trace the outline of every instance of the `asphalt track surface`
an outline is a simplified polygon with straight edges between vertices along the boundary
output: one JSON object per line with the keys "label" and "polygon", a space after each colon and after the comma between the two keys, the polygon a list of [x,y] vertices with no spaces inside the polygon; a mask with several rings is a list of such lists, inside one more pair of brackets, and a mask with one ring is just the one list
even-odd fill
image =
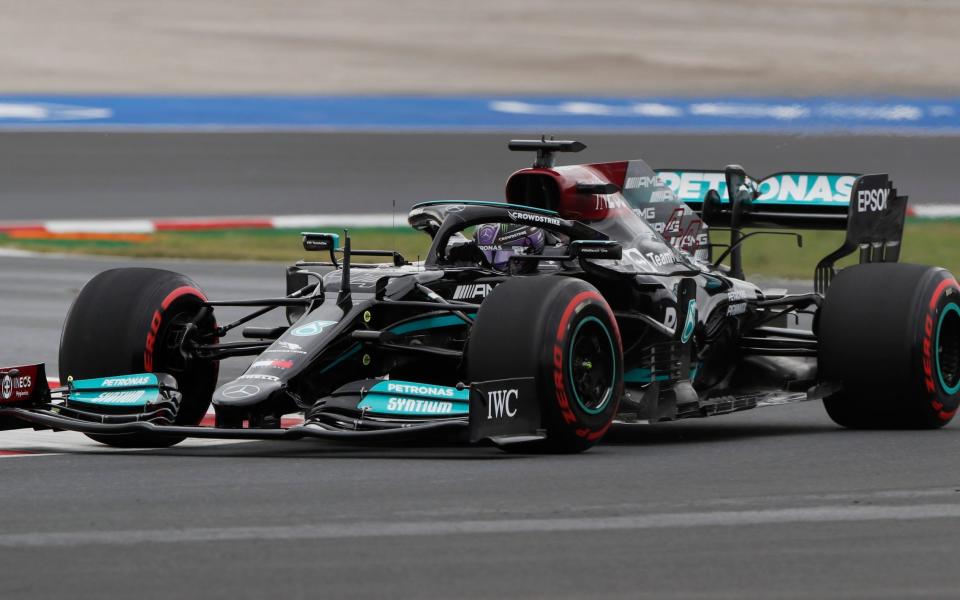
{"label": "asphalt track surface", "polygon": [[[530,164],[532,155],[507,152],[506,141],[512,137],[530,137],[532,133],[445,134],[200,133],[0,133],[0,194],[3,219],[96,218],[368,212],[390,212],[395,205],[401,217],[417,201],[445,198],[502,200],[504,180],[512,171]],[[889,172],[900,192],[908,194],[914,203],[957,203],[956,166],[960,137],[743,135],[595,134],[554,131],[561,137],[572,137],[588,143],[588,149],[575,157],[561,157],[561,162],[597,162],[642,157],[654,167],[722,168],[729,163],[741,164],[756,177],[782,170]]]}
{"label": "asphalt track surface", "polygon": [[[362,447],[316,442],[190,443],[160,451],[115,451],[97,445],[76,434],[23,431],[0,433],[0,449],[34,453],[0,458],[0,558],[4,566],[0,594],[4,598],[146,598],[383,597],[876,598],[955,597],[960,584],[954,557],[960,549],[960,474],[956,459],[960,430],[956,425],[934,432],[848,432],[831,425],[819,403],[803,403],[696,421],[616,428],[604,444],[578,456],[514,456],[492,448],[425,445]],[[82,283],[96,272],[119,264],[114,260],[1,257],[0,364],[46,359],[56,371],[56,350],[63,314]],[[189,273],[214,296],[250,296],[276,291],[282,282],[282,266],[185,262],[144,263]]]}

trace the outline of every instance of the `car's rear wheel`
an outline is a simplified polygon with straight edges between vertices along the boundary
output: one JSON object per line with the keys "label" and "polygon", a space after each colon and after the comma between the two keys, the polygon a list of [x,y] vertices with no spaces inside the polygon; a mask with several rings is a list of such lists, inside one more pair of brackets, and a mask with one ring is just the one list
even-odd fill
{"label": "car's rear wheel", "polygon": [[[59,364],[61,383],[65,384],[69,376],[80,379],[145,372],[164,372],[175,376],[182,398],[175,425],[198,425],[208,409],[218,376],[218,362],[186,359],[179,352],[179,335],[196,316],[207,298],[198,286],[186,276],[165,270],[142,268],[122,268],[99,273],[84,286],[68,313],[61,338]],[[91,439],[115,447],[164,447],[179,443],[184,437],[137,434],[109,435],[90,434]],[[211,331],[216,327],[212,315],[199,324],[202,330]]]}
{"label": "car's rear wheel", "polygon": [[842,384],[842,390],[824,399],[825,409],[836,423],[848,428],[910,428],[925,429],[942,427],[953,418],[960,404],[960,286],[949,272],[941,268],[904,264],[864,264],[843,269],[831,284],[818,318],[819,344],[819,373],[822,381]]}
{"label": "car's rear wheel", "polygon": [[601,294],[590,284],[577,279],[564,277],[516,277],[498,285],[482,304],[471,332],[467,350],[468,375],[471,381],[533,377],[547,438],[543,444],[504,447],[505,449],[540,450],[564,453],[582,452],[598,442],[608,430],[617,411],[623,391],[623,373],[621,340],[615,317]]}

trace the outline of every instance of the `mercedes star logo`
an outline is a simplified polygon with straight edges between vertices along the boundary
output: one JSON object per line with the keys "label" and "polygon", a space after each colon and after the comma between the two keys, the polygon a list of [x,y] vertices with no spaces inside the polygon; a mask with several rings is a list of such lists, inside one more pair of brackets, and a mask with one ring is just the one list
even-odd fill
{"label": "mercedes star logo", "polygon": [[321,320],[317,320],[295,328],[292,332],[292,336],[303,337],[308,337],[317,335],[323,331],[326,327],[337,324],[335,321]]}
{"label": "mercedes star logo", "polygon": [[222,393],[222,397],[230,399],[240,399],[252,397],[261,391],[260,386],[245,384],[243,385],[236,385],[226,388]]}

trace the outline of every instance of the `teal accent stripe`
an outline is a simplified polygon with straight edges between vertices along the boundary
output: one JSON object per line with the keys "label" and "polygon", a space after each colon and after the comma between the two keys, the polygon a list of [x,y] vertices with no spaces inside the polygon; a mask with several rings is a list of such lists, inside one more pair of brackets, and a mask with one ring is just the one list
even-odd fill
{"label": "teal accent stripe", "polygon": [[461,416],[469,413],[469,388],[459,389],[449,386],[397,380],[384,380],[376,383],[358,404],[358,408],[378,413],[414,416]]}
{"label": "teal accent stripe", "polygon": [[[624,377],[624,381],[630,383],[650,383],[652,380],[652,374],[650,369],[646,368],[635,368],[625,373]],[[669,375],[658,375],[656,378],[657,381],[664,381],[669,379]]]}
{"label": "teal accent stripe", "polygon": [[688,304],[686,319],[681,337],[681,342],[685,344],[687,343],[694,332],[697,320],[697,305],[696,300],[690,300]]}
{"label": "teal accent stripe", "polygon": [[134,406],[141,407],[158,400],[160,396],[160,389],[134,388],[121,389],[90,391],[79,391],[70,393],[67,400],[68,404],[78,403],[101,406],[123,406],[130,407]]}
{"label": "teal accent stripe", "polygon": [[[460,325],[466,325],[463,320],[454,315],[446,315],[442,316],[419,319],[396,326],[388,330],[392,333],[397,334],[403,334],[423,330],[427,330],[436,328]],[[320,371],[320,373],[326,372],[358,352],[361,348],[361,344],[357,344]],[[472,313],[467,316],[474,317],[477,313]]]}
{"label": "teal accent stripe", "polygon": [[[628,383],[651,383],[651,370],[647,368],[635,368],[625,373],[624,377],[624,381]],[[689,378],[691,381],[695,379],[702,363],[697,363],[690,369]],[[664,381],[669,379],[669,375],[660,375],[656,377],[656,381]]]}
{"label": "teal accent stripe", "polygon": [[438,417],[461,416],[469,414],[469,403],[443,398],[418,398],[402,396],[392,396],[376,393],[370,393],[358,404],[358,408],[376,413],[410,416],[429,416]]}
{"label": "teal accent stripe", "polygon": [[[947,314],[954,312],[960,315],[960,308],[957,304],[951,303],[945,307],[939,318],[935,338],[935,348],[939,349],[940,334],[943,322]],[[942,374],[939,356],[939,350],[937,350],[937,361],[936,359],[937,372],[941,386],[948,395],[953,395],[960,391],[960,380],[953,386],[948,386]]]}
{"label": "teal accent stripe", "polygon": [[469,387],[461,390],[454,387],[425,383],[395,380],[381,380],[369,389],[371,393],[389,394],[432,399],[452,400],[465,402],[469,401]]}
{"label": "teal accent stripe", "polygon": [[159,381],[155,373],[140,373],[139,374],[121,375],[110,377],[75,380],[70,383],[71,389],[76,391],[95,390],[102,390],[137,389],[151,387],[155,387],[159,385]]}
{"label": "teal accent stripe", "polygon": [[355,344],[353,347],[332,362],[321,370],[320,373],[324,373],[328,371],[348,358],[354,355],[360,350],[361,346],[360,344]]}
{"label": "teal accent stripe", "polygon": [[[466,324],[462,319],[454,315],[439,316],[413,320],[393,327],[388,330],[391,333],[399,335],[417,331],[453,326],[465,326]],[[477,313],[472,313],[467,316],[474,317]]]}
{"label": "teal accent stripe", "polygon": [[[570,342],[568,360],[568,369],[571,379],[573,374],[573,356],[572,349],[575,343],[581,328],[588,322],[596,322],[603,331],[606,336],[609,346],[611,356],[615,355],[611,336],[605,325],[598,318],[590,316],[586,318],[579,323],[575,329]],[[581,409],[587,413],[593,415],[601,413],[606,407],[613,394],[613,389],[608,390],[600,404],[595,408],[590,408],[585,405],[571,380],[571,389],[576,400]],[[615,360],[612,365],[612,381],[615,382],[617,376]]]}

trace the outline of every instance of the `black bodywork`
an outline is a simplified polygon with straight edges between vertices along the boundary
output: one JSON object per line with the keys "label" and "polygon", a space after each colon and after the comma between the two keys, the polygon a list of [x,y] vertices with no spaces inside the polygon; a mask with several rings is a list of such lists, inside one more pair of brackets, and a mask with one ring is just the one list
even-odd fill
{"label": "black bodywork", "polygon": [[[459,201],[425,202],[411,209],[409,224],[433,238],[424,262],[412,264],[395,252],[351,249],[350,238],[324,233],[304,233],[304,248],[323,260],[299,262],[286,270],[286,295],[275,298],[207,302],[192,324],[200,323],[220,306],[250,306],[250,315],[206,333],[188,323],[178,335],[179,350],[187,360],[221,360],[241,356],[258,356],[246,373],[213,393],[216,427],[177,427],[142,418],[112,419],[67,416],[56,409],[58,394],[69,395],[69,389],[36,391],[31,402],[3,410],[6,417],[39,426],[98,433],[149,432],[206,437],[281,439],[316,437],[339,439],[397,439],[437,431],[458,432],[473,441],[489,438],[502,442],[535,438],[542,433],[536,420],[520,420],[507,429],[487,430],[484,420],[469,417],[484,402],[467,376],[464,354],[478,310],[497,286],[512,277],[572,277],[594,285],[612,309],[622,336],[625,393],[616,419],[625,423],[654,422],[726,413],[772,404],[817,398],[830,391],[817,378],[818,345],[815,316],[838,259],[859,249],[861,262],[896,260],[906,203],[884,176],[858,177],[851,194],[883,187],[893,196],[883,215],[858,212],[852,202],[842,208],[752,206],[757,186],[738,166],[724,170],[727,198],[711,190],[699,204],[689,203],[680,213],[714,228],[691,248],[666,236],[642,216],[657,212],[623,200],[623,187],[609,181],[578,182],[576,191],[624,210],[604,220],[587,222],[562,216],[562,206],[544,207],[544,193],[508,188],[508,203]],[[818,265],[815,292],[799,294],[765,290],[743,279],[741,251],[755,232],[744,228],[784,226],[846,228],[847,244]],[[546,231],[550,242],[541,254],[515,255],[508,273],[491,268],[469,233],[472,226],[497,222],[535,226]],[[363,403],[384,377],[411,385],[409,399],[423,401],[393,410]],[[533,141],[513,149],[538,151],[538,163],[523,176],[553,175],[553,152],[578,149],[550,141]],[[226,335],[271,310],[286,310],[288,327],[244,329],[242,342],[219,342]],[[432,410],[430,394],[454,394],[469,404]],[[295,412],[305,415],[305,424],[283,428],[282,417]],[[631,175],[651,176],[655,172],[633,160]],[[731,230],[729,244],[716,242],[721,227]],[[383,264],[359,263],[358,257],[386,258]]]}

